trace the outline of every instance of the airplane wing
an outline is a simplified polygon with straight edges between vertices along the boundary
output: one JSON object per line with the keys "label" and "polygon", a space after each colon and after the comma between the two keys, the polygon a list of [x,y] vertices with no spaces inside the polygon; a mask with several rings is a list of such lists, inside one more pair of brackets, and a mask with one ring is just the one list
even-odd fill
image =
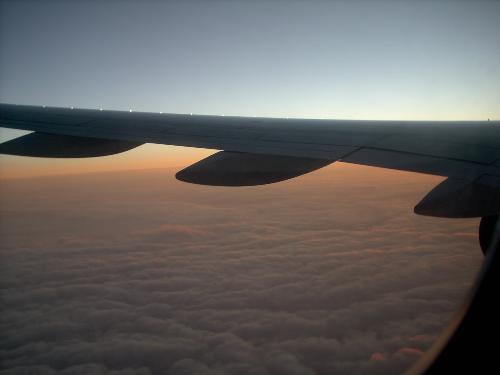
{"label": "airplane wing", "polygon": [[0,126],[35,132],[0,145],[0,152],[6,154],[45,157],[88,157],[108,155],[126,151],[145,143],[152,143],[214,149],[221,151],[177,173],[177,179],[193,183],[224,186],[243,186],[273,183],[298,176],[337,161],[444,176],[448,178],[429,193],[414,209],[417,214],[444,217],[482,217],[500,214],[500,121],[383,121],[327,120],[192,115],[80,109],[0,104]]}

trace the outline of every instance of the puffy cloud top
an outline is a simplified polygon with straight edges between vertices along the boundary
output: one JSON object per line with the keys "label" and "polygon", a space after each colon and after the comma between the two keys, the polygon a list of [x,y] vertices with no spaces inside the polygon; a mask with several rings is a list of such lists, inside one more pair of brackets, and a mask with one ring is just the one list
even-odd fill
{"label": "puffy cloud top", "polygon": [[422,355],[447,323],[471,284],[481,258],[476,242],[476,221],[427,218],[412,214],[412,206],[440,179],[430,177],[337,164],[309,175],[276,185],[237,189],[193,186],[174,181],[171,171],[151,171],[18,180],[2,183],[1,249],[1,366],[5,374],[285,374],[376,374],[399,373]]}

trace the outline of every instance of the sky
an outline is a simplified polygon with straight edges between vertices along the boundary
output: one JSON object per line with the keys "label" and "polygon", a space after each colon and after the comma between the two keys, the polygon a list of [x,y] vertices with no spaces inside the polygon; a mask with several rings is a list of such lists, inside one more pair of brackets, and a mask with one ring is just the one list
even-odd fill
{"label": "sky", "polygon": [[[62,160],[0,156],[0,196],[1,368],[10,374],[33,371],[44,374],[62,373],[143,374],[323,374],[398,373],[420,357],[450,320],[471,284],[482,259],[477,244],[477,220],[447,220],[415,216],[412,207],[442,178],[337,163],[299,178],[271,186],[237,189],[192,186],[174,180],[175,172],[215,151],[146,144],[126,153],[102,158]],[[500,119],[500,3],[495,1],[315,1],[100,1],[0,1],[0,102],[8,103],[159,112],[340,119],[465,120]],[[2,141],[25,133],[0,128]]]}
{"label": "sky", "polygon": [[187,1],[178,2],[77,2],[2,2],[0,71],[2,84],[1,102],[48,105],[208,114],[377,119],[474,119],[499,118],[500,85],[499,4],[493,1],[324,2],[280,1],[271,2],[213,1]]}

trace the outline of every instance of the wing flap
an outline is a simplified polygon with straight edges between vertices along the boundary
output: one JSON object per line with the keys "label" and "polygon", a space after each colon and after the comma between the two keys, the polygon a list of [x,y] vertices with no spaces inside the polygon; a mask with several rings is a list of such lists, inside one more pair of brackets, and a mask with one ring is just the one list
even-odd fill
{"label": "wing flap", "polygon": [[481,164],[469,162],[462,160],[455,160],[425,155],[394,151],[382,150],[365,148],[352,153],[341,159],[345,162],[384,168],[436,175],[440,176],[455,177],[470,179],[474,179],[478,177],[490,168]]}
{"label": "wing flap", "polygon": [[374,148],[414,154],[424,155],[455,160],[460,160],[486,164],[490,164],[496,161],[500,156],[500,148],[496,147],[492,147],[482,144],[474,143],[465,139],[459,141],[455,141],[448,138],[437,138],[433,137],[431,132],[428,134],[399,134],[384,138],[370,146]]}
{"label": "wing flap", "polygon": [[176,174],[176,178],[182,181],[196,184],[218,186],[253,186],[273,183],[293,178],[310,172],[330,164],[336,160],[294,157],[284,156],[221,151],[210,156],[182,170]]}
{"label": "wing flap", "polygon": [[127,151],[141,145],[141,143],[108,139],[103,139],[50,134],[35,132],[0,144],[0,153],[5,154],[23,156],[57,158],[80,158],[104,156],[115,154]]}

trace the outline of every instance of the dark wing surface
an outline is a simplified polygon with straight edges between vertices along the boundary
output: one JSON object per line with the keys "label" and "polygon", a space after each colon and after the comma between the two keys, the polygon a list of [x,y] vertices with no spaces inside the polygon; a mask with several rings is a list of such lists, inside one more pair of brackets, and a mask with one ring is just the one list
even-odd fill
{"label": "dark wing surface", "polygon": [[211,185],[234,186],[256,185],[281,181],[301,175],[337,161],[444,176],[446,180],[425,197],[416,207],[416,212],[425,215],[448,217],[475,217],[499,214],[500,208],[500,121],[380,121],[293,119],[173,114],[77,109],[0,104],[0,126],[36,132],[0,145],[0,152],[6,154],[46,157],[87,157],[109,155],[125,151],[145,143],[185,146],[219,150],[223,151],[179,172],[178,178],[187,182]]}

